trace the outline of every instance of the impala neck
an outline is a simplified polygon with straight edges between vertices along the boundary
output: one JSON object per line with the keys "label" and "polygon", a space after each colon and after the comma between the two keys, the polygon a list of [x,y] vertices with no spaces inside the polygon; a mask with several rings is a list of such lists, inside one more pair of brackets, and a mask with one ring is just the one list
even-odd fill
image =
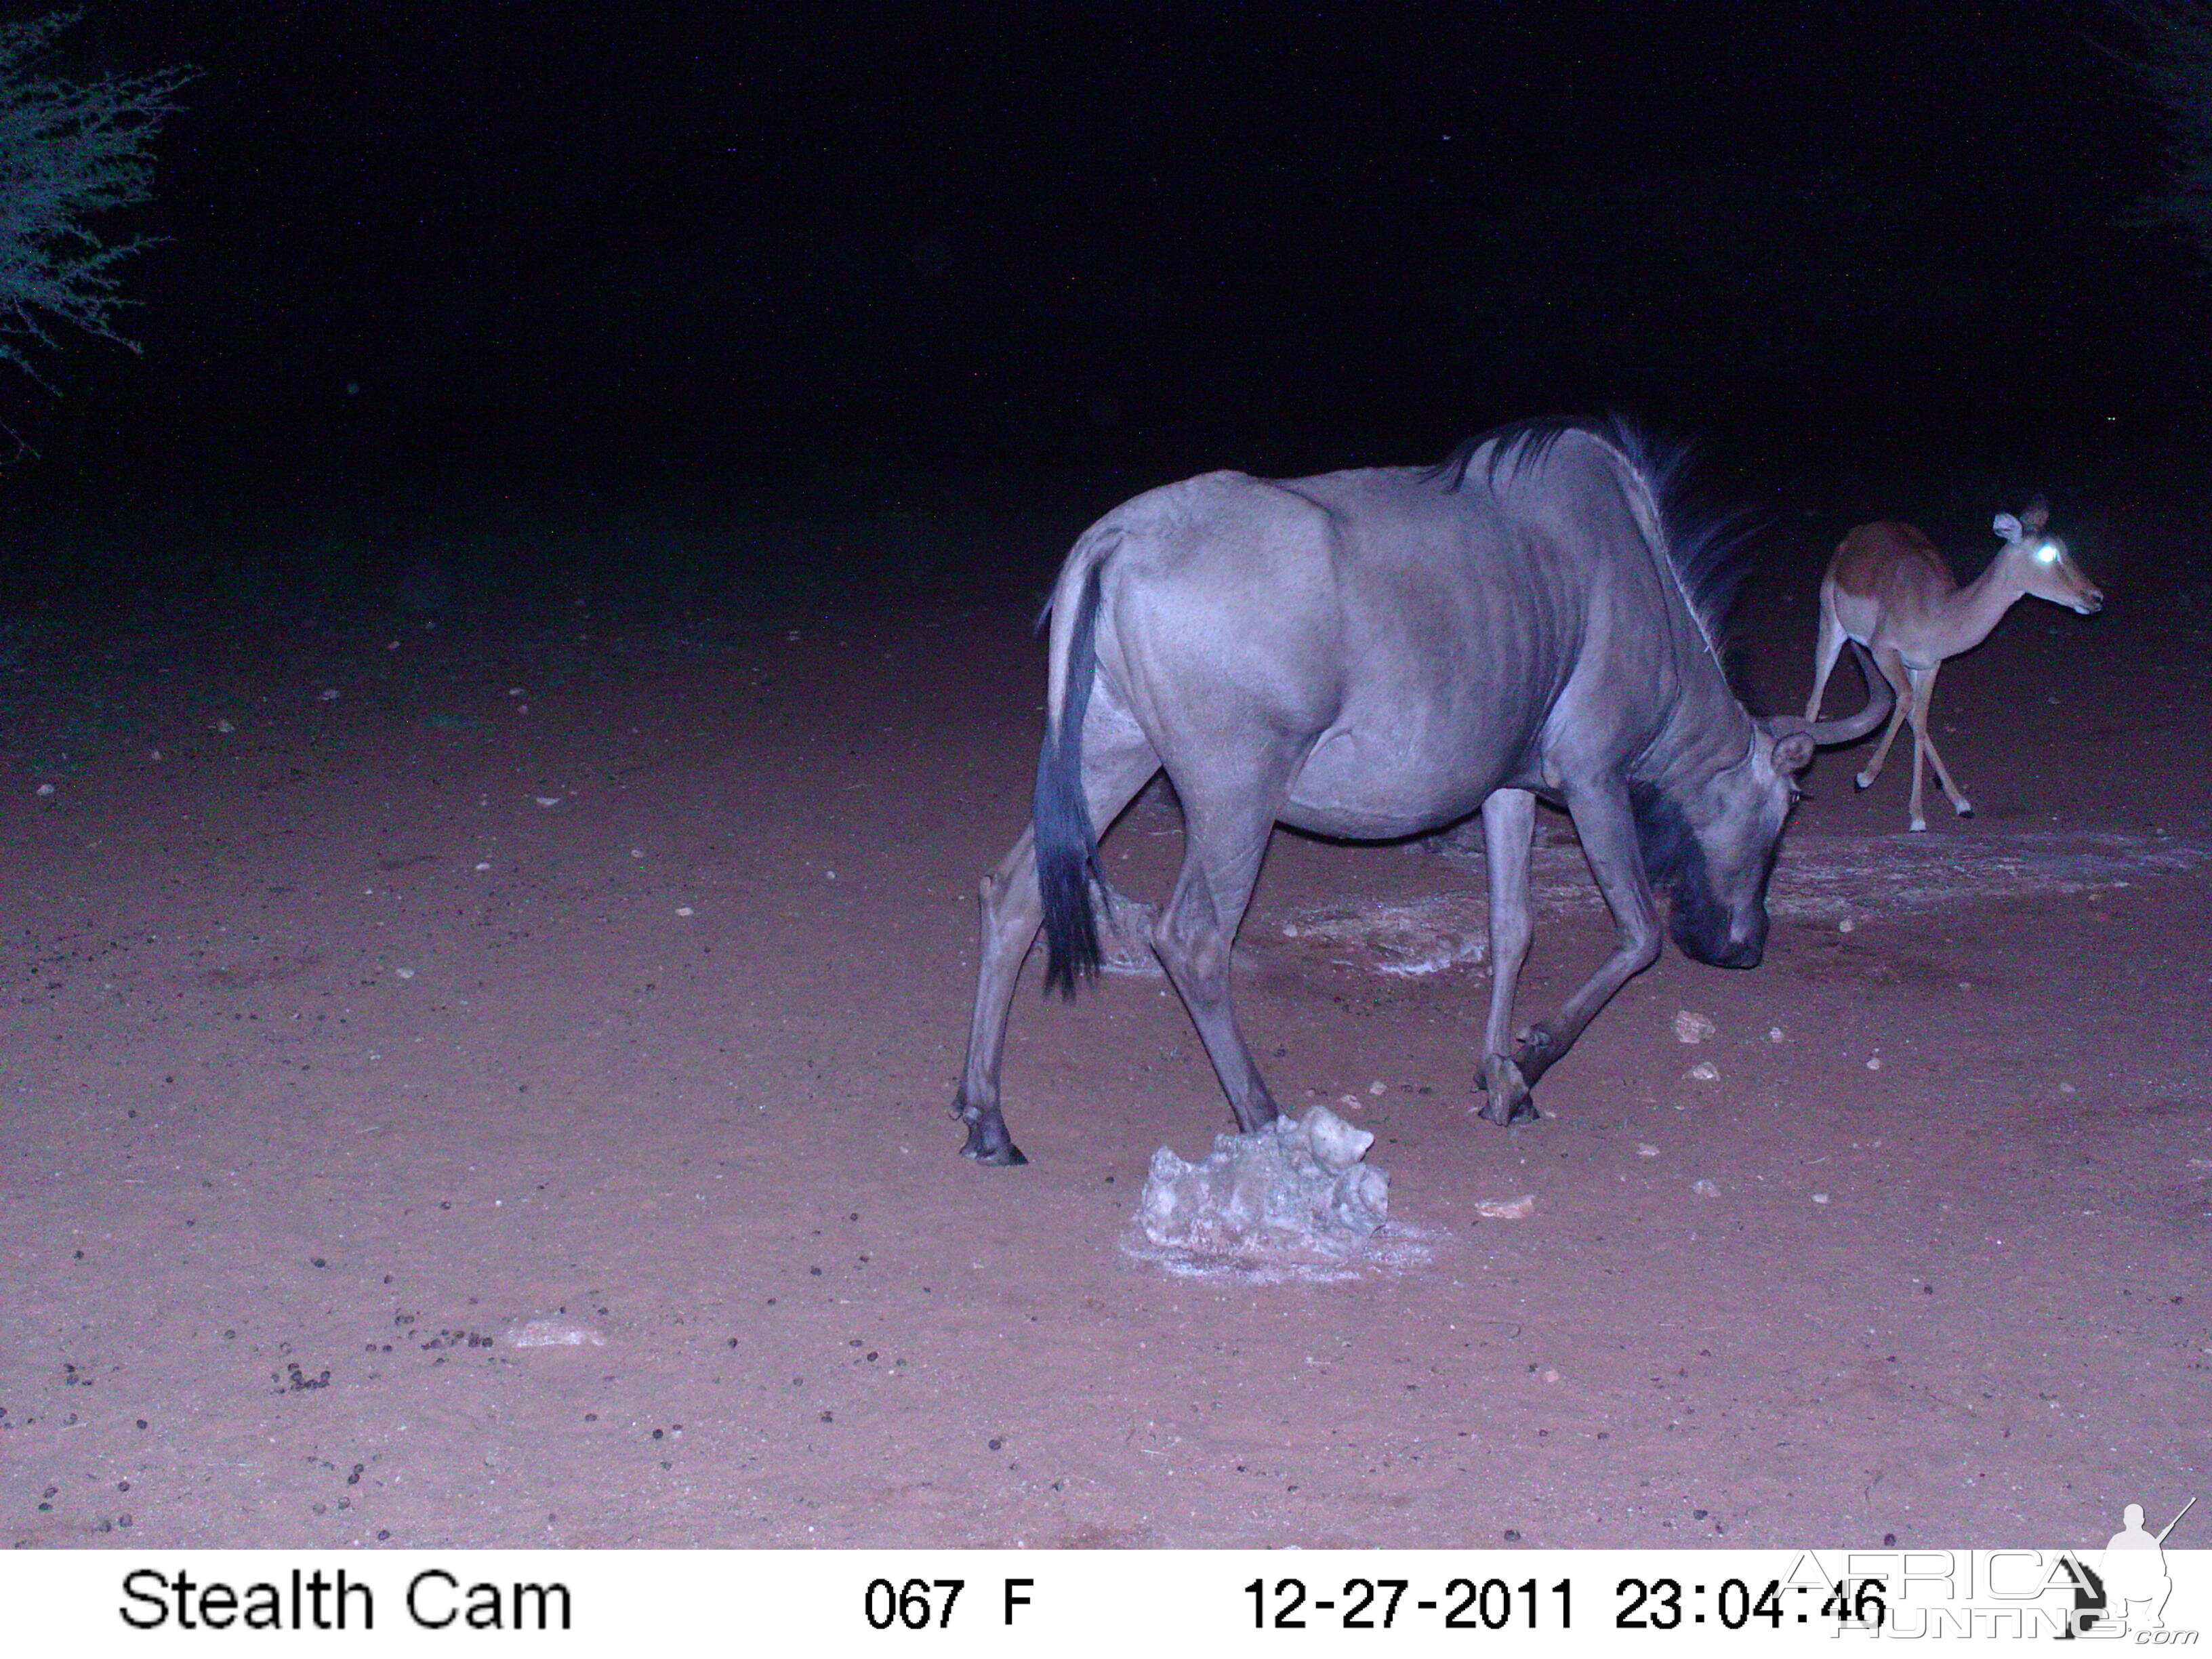
{"label": "impala neck", "polygon": [[1952,594],[1942,607],[1947,656],[1968,650],[1983,641],[2027,590],[2012,550],[2008,547],[1978,579]]}

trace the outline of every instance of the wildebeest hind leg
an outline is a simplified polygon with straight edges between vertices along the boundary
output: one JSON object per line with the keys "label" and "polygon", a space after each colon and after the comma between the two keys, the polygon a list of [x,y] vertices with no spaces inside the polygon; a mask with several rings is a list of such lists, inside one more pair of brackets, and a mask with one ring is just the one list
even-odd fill
{"label": "wildebeest hind leg", "polygon": [[[1003,860],[979,884],[980,939],[977,982],[968,1051],[952,1115],[969,1127],[962,1154],[986,1164],[1009,1166],[1028,1162],[1006,1129],[1000,1103],[1000,1071],[1008,1012],[1016,983],[1042,921],[1033,830],[1025,830]],[[1096,703],[1085,732],[1084,782],[1095,829],[1101,835],[1158,769],[1158,757],[1130,721],[1103,719]]]}
{"label": "wildebeest hind leg", "polygon": [[1177,781],[1185,811],[1185,855],[1172,896],[1153,927],[1153,945],[1199,1031],[1241,1131],[1249,1133],[1280,1115],[1234,1018],[1231,979],[1233,942],[1245,911],[1286,785],[1286,775],[1273,775],[1236,788],[1216,778],[1202,796]]}

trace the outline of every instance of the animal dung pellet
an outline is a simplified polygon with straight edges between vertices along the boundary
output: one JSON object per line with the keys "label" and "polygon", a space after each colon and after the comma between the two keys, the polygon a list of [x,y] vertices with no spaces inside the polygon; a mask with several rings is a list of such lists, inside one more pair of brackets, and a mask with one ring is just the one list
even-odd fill
{"label": "animal dung pellet", "polygon": [[1673,1022],[1674,1030],[1678,1041],[1685,1044],[1697,1044],[1710,1040],[1717,1035],[1717,1026],[1711,1019],[1704,1014],[1686,1010],[1677,1012]]}
{"label": "animal dung pellet", "polygon": [[1524,1194],[1510,1200],[1486,1200],[1479,1201],[1475,1206],[1478,1215],[1489,1219],[1524,1219],[1533,1215],[1536,1202],[1534,1194]]}
{"label": "animal dung pellet", "polygon": [[1719,1074],[1717,1067],[1710,1061],[1702,1061],[1692,1067],[1687,1074],[1691,1078],[1703,1081],[1718,1081]]}
{"label": "animal dung pellet", "polygon": [[1388,1176],[1362,1161],[1375,1137],[1317,1105],[1296,1119],[1285,1116],[1254,1133],[1218,1135],[1212,1154],[1189,1163],[1165,1146],[1154,1152],[1138,1218],[1146,1236],[1156,1244],[1221,1255],[1279,1255],[1292,1259],[1340,1258],[1383,1225],[1388,1213]]}

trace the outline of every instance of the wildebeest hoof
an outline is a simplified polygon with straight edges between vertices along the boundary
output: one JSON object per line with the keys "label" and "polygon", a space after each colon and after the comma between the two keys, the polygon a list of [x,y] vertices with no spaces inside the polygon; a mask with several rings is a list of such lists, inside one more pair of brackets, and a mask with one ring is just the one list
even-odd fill
{"label": "wildebeest hoof", "polygon": [[981,1108],[957,1100],[951,1115],[968,1125],[968,1134],[960,1154],[983,1164],[1003,1167],[1019,1166],[1028,1161],[1011,1139],[998,1109]]}
{"label": "wildebeest hoof", "polygon": [[1927,829],[1927,823],[1923,817],[1917,817],[1911,819],[1909,828],[1911,832],[1924,832]]}
{"label": "wildebeest hoof", "polygon": [[1559,1056],[1563,1050],[1558,1038],[1542,1024],[1535,1024],[1518,1033],[1516,1037],[1512,1061],[1527,1086],[1532,1086]]}
{"label": "wildebeest hoof", "polygon": [[1962,801],[1956,804],[1955,808],[1957,815],[1962,817],[1971,817],[1973,814],[1973,810],[1970,802]]}
{"label": "wildebeest hoof", "polygon": [[1537,1120],[1541,1115],[1534,1106],[1528,1083],[1516,1060],[1494,1054],[1486,1059],[1482,1083],[1488,1097],[1479,1115],[1486,1121],[1505,1127]]}
{"label": "wildebeest hoof", "polygon": [[969,1135],[961,1150],[962,1155],[984,1165],[998,1167],[1014,1167],[1026,1164],[1028,1161],[1000,1124],[992,1133],[983,1122],[975,1121],[970,1124]]}

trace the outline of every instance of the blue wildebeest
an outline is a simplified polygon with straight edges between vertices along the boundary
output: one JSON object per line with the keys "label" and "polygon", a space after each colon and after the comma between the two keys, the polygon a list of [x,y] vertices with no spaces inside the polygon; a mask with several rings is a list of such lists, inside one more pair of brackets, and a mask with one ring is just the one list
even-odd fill
{"label": "blue wildebeest", "polygon": [[[981,884],[981,947],[969,1042],[955,1113],[969,1127],[964,1154],[990,1164],[1024,1163],[1001,1116],[999,1074],[1012,988],[1042,921],[1048,943],[1047,986],[1067,990],[1099,968],[1097,837],[1159,769],[1168,772],[1185,814],[1184,860],[1149,939],[1195,1023],[1241,1130],[1255,1130],[1279,1115],[1231,1012],[1231,951],[1275,822],[1336,838],[1389,839],[1431,830],[1480,810],[1486,835],[1492,984],[1480,1073],[1486,1119],[1506,1125],[1537,1116],[1529,1090],[1625,981],[1655,961],[1662,947],[1656,891],[1670,896],[1672,935],[1698,961],[1747,969],[1760,960],[1767,930],[1765,894],[1798,775],[1820,744],[1862,738],[1888,714],[1887,684],[1869,672],[1870,706],[1849,720],[1754,720],[1732,693],[1714,646],[1722,562],[1709,547],[1669,536],[1657,474],[1631,434],[1551,422],[1507,428],[1467,444],[1439,468],[1362,470],[1279,483],[1222,471],[1153,490],[1109,513],[1078,539],[1050,599],[1048,728],[1039,761],[1031,827]],[[1566,807],[1620,934],[1616,949],[1556,1012],[1514,1035],[1514,989],[1531,939],[1528,869],[1537,798]]]}

